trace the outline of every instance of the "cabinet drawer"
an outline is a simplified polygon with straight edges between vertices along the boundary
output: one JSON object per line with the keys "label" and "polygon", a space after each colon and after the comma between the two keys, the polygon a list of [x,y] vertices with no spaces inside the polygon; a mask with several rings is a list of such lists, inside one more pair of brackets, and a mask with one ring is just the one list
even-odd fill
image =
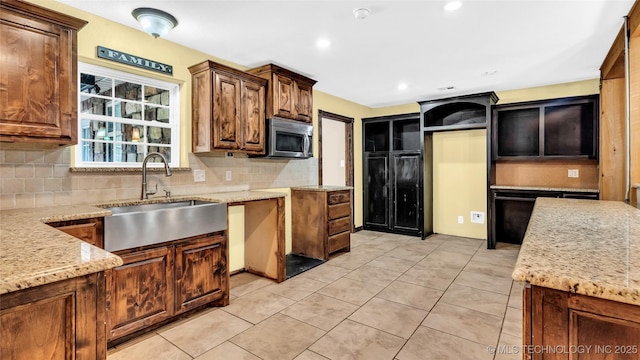
{"label": "cabinet drawer", "polygon": [[350,231],[346,231],[329,237],[328,242],[328,252],[331,253],[341,249],[350,249]]}
{"label": "cabinet drawer", "polygon": [[347,202],[350,201],[350,192],[347,190],[343,191],[340,191],[332,192],[328,194],[328,204],[330,205]]}
{"label": "cabinet drawer", "polygon": [[340,204],[332,205],[328,206],[328,219],[331,220],[340,218],[350,216],[351,212],[351,208],[350,203],[344,203]]}
{"label": "cabinet drawer", "polygon": [[329,235],[333,235],[340,232],[346,231],[351,229],[351,224],[350,217],[345,217],[338,219],[329,221],[328,224],[328,233]]}

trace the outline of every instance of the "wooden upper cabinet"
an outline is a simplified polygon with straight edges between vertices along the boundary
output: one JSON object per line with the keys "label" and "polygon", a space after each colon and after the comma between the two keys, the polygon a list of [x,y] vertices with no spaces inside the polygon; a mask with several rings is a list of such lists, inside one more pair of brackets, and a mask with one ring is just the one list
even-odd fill
{"label": "wooden upper cabinet", "polygon": [[265,89],[267,81],[256,76],[210,61],[206,61],[189,67],[192,77],[192,152],[197,153],[205,153],[217,150],[255,154],[265,154],[264,144],[265,134],[264,130],[265,114]]}
{"label": "wooden upper cabinet", "polygon": [[270,118],[275,116],[295,120],[311,123],[313,118],[312,110],[313,106],[312,88],[316,81],[309,78],[273,64],[268,64],[246,71],[269,81],[266,96],[266,117]]}
{"label": "wooden upper cabinet", "polygon": [[68,145],[77,144],[77,33],[87,22],[31,4],[15,0],[1,0],[0,6],[0,140],[14,142],[36,142]]}

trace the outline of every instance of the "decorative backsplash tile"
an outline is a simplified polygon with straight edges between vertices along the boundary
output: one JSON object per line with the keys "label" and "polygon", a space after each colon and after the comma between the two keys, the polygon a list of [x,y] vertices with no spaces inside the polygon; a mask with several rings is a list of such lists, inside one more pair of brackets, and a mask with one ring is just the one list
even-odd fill
{"label": "decorative backsplash tile", "polygon": [[[0,143],[0,209],[23,208],[75,204],[91,204],[114,200],[136,199],[140,194],[141,178],[141,171],[93,172],[70,172],[70,155],[71,147],[64,148],[27,144]],[[318,185],[318,164],[316,158],[301,160],[280,160],[249,158],[241,154],[228,158],[221,154],[210,156],[196,156],[189,153],[189,162],[190,170],[176,170],[171,177],[165,177],[163,172],[148,171],[148,182],[152,188],[158,183],[158,192],[155,196],[164,196],[164,189],[170,190],[173,196],[203,193],[276,188],[312,185]],[[194,182],[193,169],[205,169],[205,182]],[[232,171],[232,181],[226,181],[226,171]]]}

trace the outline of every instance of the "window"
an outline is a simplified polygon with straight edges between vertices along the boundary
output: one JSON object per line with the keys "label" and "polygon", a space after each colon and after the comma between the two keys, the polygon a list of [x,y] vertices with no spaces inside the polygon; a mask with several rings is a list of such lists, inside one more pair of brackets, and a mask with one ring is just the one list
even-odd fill
{"label": "window", "polygon": [[[76,148],[76,167],[140,167],[145,156],[152,152],[158,152],[164,155],[172,167],[179,167],[179,137],[179,85],[92,65],[79,63],[79,78],[80,82],[78,106],[79,116],[78,126],[79,142]],[[152,157],[149,162],[160,162],[159,157]]]}

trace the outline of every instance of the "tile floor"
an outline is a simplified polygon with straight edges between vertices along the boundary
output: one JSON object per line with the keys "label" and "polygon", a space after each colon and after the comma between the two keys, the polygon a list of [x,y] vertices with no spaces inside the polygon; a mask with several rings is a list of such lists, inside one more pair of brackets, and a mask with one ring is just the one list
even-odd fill
{"label": "tile floor", "polygon": [[[516,245],[499,244],[497,250],[487,250],[485,241],[436,234],[426,239],[367,231],[352,234],[352,252],[334,257],[326,263],[280,284],[245,273],[233,276],[231,280],[231,303],[228,307],[208,309],[108,350],[108,360],[142,359],[203,360],[281,360],[364,359],[368,360],[485,359],[505,360],[522,358],[516,351],[521,343],[522,284],[513,282],[510,277],[519,249]],[[489,351],[489,347],[503,345],[504,353],[495,355]]]}

